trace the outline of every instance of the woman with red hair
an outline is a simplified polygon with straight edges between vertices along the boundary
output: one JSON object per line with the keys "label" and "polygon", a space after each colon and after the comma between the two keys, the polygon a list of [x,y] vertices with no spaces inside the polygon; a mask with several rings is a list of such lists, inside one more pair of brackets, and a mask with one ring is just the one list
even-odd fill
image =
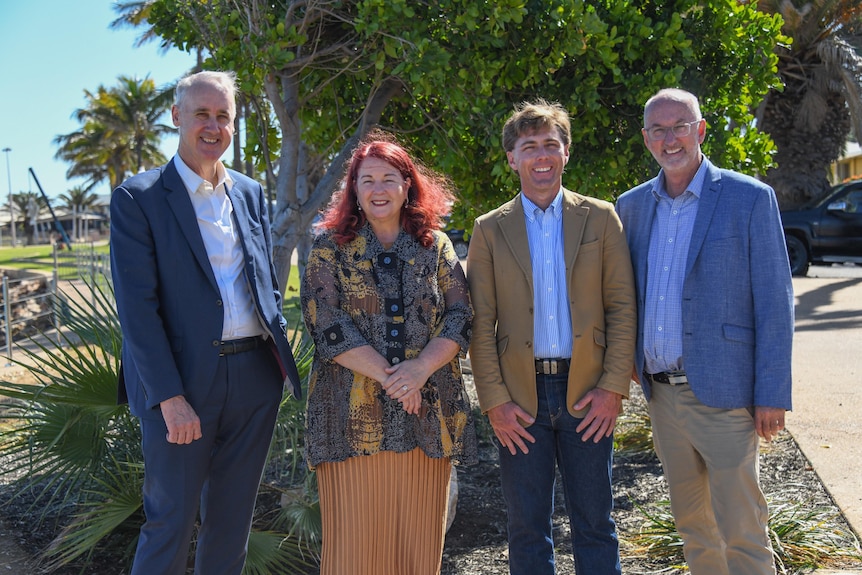
{"label": "woman with red hair", "polygon": [[440,572],[451,464],[474,462],[477,456],[473,417],[461,376],[459,355],[468,351],[472,314],[464,272],[448,237],[439,230],[455,199],[446,179],[417,164],[400,144],[377,132],[355,149],[342,185],[323,215],[302,281],[301,294],[305,324],[316,344],[308,395],[306,453],[309,466],[317,470],[323,530],[321,575],[436,574]]}

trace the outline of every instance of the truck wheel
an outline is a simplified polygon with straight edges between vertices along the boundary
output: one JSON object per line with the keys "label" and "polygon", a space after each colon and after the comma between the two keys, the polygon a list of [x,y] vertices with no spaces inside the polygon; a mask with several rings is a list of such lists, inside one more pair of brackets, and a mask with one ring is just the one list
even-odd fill
{"label": "truck wheel", "polygon": [[791,272],[793,276],[806,276],[809,266],[809,261],[808,252],[803,241],[796,237],[791,235],[786,235],[785,237]]}

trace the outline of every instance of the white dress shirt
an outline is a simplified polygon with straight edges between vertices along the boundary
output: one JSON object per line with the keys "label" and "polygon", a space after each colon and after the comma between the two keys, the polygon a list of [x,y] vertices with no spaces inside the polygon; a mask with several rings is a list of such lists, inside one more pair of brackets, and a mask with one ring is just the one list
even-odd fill
{"label": "white dress shirt", "polygon": [[220,162],[217,167],[218,184],[214,189],[211,183],[200,176],[187,166],[177,153],[174,157],[175,165],[191,199],[203,241],[221,296],[224,313],[222,340],[226,340],[263,335],[265,331],[259,319],[243,270],[244,256],[238,233],[233,218],[233,207],[225,192],[234,183]]}

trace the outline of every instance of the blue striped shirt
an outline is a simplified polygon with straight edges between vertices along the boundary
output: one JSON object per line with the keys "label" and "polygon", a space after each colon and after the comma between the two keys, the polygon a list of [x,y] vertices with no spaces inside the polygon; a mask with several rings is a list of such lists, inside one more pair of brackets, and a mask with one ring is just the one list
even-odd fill
{"label": "blue striped shirt", "polygon": [[568,302],[563,241],[562,212],[562,189],[545,211],[542,210],[523,194],[521,196],[523,205],[532,265],[534,320],[534,352],[536,358],[570,358],[572,348],[571,317]]}
{"label": "blue striped shirt", "polygon": [[684,193],[675,198],[670,198],[664,187],[664,174],[660,173],[653,194],[657,202],[651,233],[648,257],[646,293],[644,312],[644,336],[645,370],[649,373],[684,369],[682,353],[682,292],[689,246],[707,169],[708,161],[705,157],[700,167]]}

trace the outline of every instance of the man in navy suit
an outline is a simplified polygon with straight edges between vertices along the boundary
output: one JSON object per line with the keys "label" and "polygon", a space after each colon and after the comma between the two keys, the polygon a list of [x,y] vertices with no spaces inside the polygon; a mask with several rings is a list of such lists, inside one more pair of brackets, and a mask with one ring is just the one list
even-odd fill
{"label": "man in navy suit", "polygon": [[167,165],[132,177],[114,191],[111,203],[111,255],[116,301],[124,338],[119,391],[140,421],[145,468],[143,493],[146,521],[141,530],[132,573],[143,575],[180,575],[186,573],[190,542],[199,512],[195,574],[240,574],[244,564],[255,499],[284,386],[298,398],[301,394],[299,378],[286,335],[279,291],[271,259],[271,238],[263,190],[257,182],[224,167],[220,159],[232,140],[236,107],[234,75],[222,72],[203,72],[183,78],[178,84],[171,118],[180,135],[179,151]]}
{"label": "man in navy suit", "polygon": [[763,575],[776,573],[767,528],[767,505],[758,483],[758,437],[770,441],[784,426],[785,411],[791,409],[791,350],[793,330],[793,298],[791,278],[777,202],[772,189],[752,178],[716,167],[700,152],[706,128],[696,96],[679,89],[658,91],[644,106],[644,142],[662,169],[657,177],[623,194],[616,203],[632,256],[638,299],[638,346],[634,373],[648,399],[655,447],[668,481],[673,517],[684,544],[684,553],[692,575]]}

